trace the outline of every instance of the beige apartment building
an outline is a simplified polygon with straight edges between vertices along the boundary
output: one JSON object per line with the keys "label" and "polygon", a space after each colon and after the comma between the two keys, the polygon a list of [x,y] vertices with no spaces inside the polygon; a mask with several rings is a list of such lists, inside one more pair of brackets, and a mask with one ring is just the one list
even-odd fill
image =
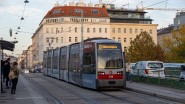
{"label": "beige apartment building", "polygon": [[[113,39],[117,41],[121,41],[122,43],[122,47],[128,48],[126,47],[130,46],[130,40],[134,39],[141,31],[146,31],[150,33],[153,38],[155,43],[157,44],[157,26],[156,24],[152,24],[152,19],[143,17],[146,12],[141,11],[137,11],[121,9],[116,9],[115,10],[114,5],[104,4],[96,4],[94,7],[90,2],[87,6],[80,0],[81,1],[75,4],[74,3],[74,2],[69,3],[69,6],[61,6],[57,3],[46,15],[41,22],[39,27],[36,31],[34,35],[32,37],[32,48],[34,57],[33,58],[33,66],[37,65],[38,63],[42,63],[43,59],[43,51],[45,51],[49,49],[55,49],[55,48],[64,46],[81,41],[83,35],[83,39],[85,39],[97,37],[101,37]],[[83,29],[83,32],[80,30]],[[101,6],[104,5],[103,7]]]}
{"label": "beige apartment building", "polygon": [[111,32],[110,37],[115,40],[118,41],[119,41],[123,44],[122,45],[123,50],[128,48],[130,45],[131,40],[135,39],[135,37],[141,33],[141,32],[146,31],[151,35],[155,43],[157,44],[157,34],[156,36],[157,32],[157,25],[155,24],[133,24],[129,23],[131,24],[125,23],[111,23]]}
{"label": "beige apartment building", "polygon": [[145,31],[149,33],[152,37],[154,42],[157,44],[157,24],[152,24],[152,22],[153,20],[148,17],[145,17],[145,14],[148,13],[144,11],[132,10],[122,8],[116,9],[113,5],[109,7],[111,8],[107,8],[108,14],[109,12],[110,22],[110,29],[111,27],[110,34],[111,32],[110,36],[111,38],[122,43],[122,46],[123,50],[128,48],[130,45],[131,40],[134,40],[136,36],[140,34],[140,33]]}
{"label": "beige apartment building", "polygon": [[[101,37],[110,38],[110,19],[108,15],[106,8],[92,7],[92,4],[90,4],[86,7],[84,3],[78,2],[80,3],[77,4],[81,6],[74,6],[74,3],[70,3],[70,5],[68,6],[60,6],[57,4],[49,11],[48,12],[41,22],[39,27],[36,31],[34,35],[32,37],[32,44],[33,54],[35,55],[33,64],[36,65],[42,62],[43,58],[43,51],[47,51],[49,49],[56,49],[54,48],[65,46],[73,43],[80,42],[83,35],[83,39],[93,38],[97,37]],[[83,26],[83,33],[81,30]],[[83,15],[82,13],[83,10]]]}

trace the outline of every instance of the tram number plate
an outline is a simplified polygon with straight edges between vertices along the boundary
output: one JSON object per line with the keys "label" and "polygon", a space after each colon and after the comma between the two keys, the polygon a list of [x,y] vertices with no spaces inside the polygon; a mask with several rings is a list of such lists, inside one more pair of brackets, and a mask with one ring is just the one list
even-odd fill
{"label": "tram number plate", "polygon": [[117,82],[113,81],[109,81],[109,84],[115,84]]}
{"label": "tram number plate", "polygon": [[112,74],[111,76],[110,74],[109,78],[113,78]]}

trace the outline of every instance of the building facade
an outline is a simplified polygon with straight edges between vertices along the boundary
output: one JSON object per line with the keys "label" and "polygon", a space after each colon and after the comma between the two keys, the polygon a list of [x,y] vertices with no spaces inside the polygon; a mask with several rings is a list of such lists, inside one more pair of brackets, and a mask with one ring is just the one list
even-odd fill
{"label": "building facade", "polygon": [[147,18],[143,17],[146,12],[133,11],[129,10],[117,9],[111,4],[112,5],[106,4],[97,4],[94,6],[90,3],[86,6],[82,1],[78,2],[76,5],[72,2],[69,6],[61,6],[57,3],[54,8],[53,8],[49,11],[48,12],[41,22],[39,27],[36,31],[34,35],[32,37],[32,45],[33,55],[35,55],[35,57],[33,57],[33,64],[35,65],[41,62],[42,62],[43,52],[43,51],[47,51],[49,49],[53,49],[59,47],[65,46],[74,43],[79,42],[82,40],[90,38],[101,37],[113,39],[117,41],[121,41],[122,43],[122,47],[123,47],[127,48],[130,44],[130,40],[134,39],[141,31],[148,31],[151,35],[153,38],[155,43],[157,43],[157,26],[156,24],[152,24],[152,19]]}
{"label": "building facade", "polygon": [[174,19],[174,29],[179,29],[180,26],[185,25],[185,12],[180,12],[178,13],[177,13],[175,18]]}
{"label": "building facade", "polygon": [[152,24],[152,19],[145,17],[146,12],[142,11],[132,10],[120,8],[121,9],[115,9],[115,7],[114,6],[110,6],[109,10],[108,8],[107,10],[109,14],[110,20],[110,35],[111,39],[113,39],[122,43],[122,46],[123,50],[128,48],[130,45],[131,40],[134,40],[135,37],[140,34],[140,33],[145,31],[149,33],[153,39],[154,43],[158,44],[157,43],[157,24]]}

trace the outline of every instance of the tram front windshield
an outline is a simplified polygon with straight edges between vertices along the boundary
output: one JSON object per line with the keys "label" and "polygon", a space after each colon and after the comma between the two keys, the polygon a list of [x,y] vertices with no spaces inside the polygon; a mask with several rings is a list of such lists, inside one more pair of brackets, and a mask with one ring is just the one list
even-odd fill
{"label": "tram front windshield", "polygon": [[122,53],[121,49],[98,49],[98,56],[97,54],[98,58],[98,68],[101,69],[118,69],[123,68],[123,62]]}

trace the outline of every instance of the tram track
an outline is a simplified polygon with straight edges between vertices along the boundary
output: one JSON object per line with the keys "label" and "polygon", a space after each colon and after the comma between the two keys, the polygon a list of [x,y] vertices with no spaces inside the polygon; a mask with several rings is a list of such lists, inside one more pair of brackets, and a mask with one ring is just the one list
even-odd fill
{"label": "tram track", "polygon": [[60,100],[55,97],[49,92],[40,86],[37,82],[25,75],[23,75],[24,77],[36,86],[43,92],[46,94],[47,94],[47,96],[53,100],[53,104],[65,104],[65,103],[60,101]]}
{"label": "tram track", "polygon": [[[172,100],[169,101],[172,101],[173,102],[167,102],[166,103],[163,98],[158,98],[157,96],[157,98],[153,96],[149,95],[145,95],[141,93],[133,92],[135,91],[130,91],[125,89],[124,91],[122,89],[121,92],[126,93],[124,92],[130,93],[135,93],[133,94],[142,98],[154,101],[159,103],[168,104],[173,104],[175,103],[171,103],[174,102]],[[123,100],[129,103],[134,104],[141,104],[139,103],[125,99],[125,98],[118,97],[114,95],[109,94],[106,92],[101,91],[98,93],[101,93],[107,96],[108,96],[118,99]],[[165,99],[165,100],[169,100],[170,99]],[[180,104],[182,103],[177,103]]]}
{"label": "tram track", "polygon": [[[88,101],[92,101],[90,102],[88,103],[90,104],[100,104],[102,103],[97,102],[92,99],[85,97],[77,92],[70,90],[67,88],[59,86],[59,87],[72,93],[85,99]],[[104,95],[106,95],[112,98],[116,99],[125,103],[134,104],[140,104],[138,103],[132,102],[128,100],[121,98],[109,95],[102,92],[98,92]],[[42,78],[42,77],[41,76],[41,78]],[[50,79],[49,78],[49,80],[50,80]],[[91,90],[91,89],[90,88],[90,90]]]}
{"label": "tram track", "polygon": [[[126,89],[118,91],[96,91],[89,89],[87,90],[95,92],[97,93],[97,92],[101,94],[101,95],[105,95],[107,97],[105,98],[115,99],[115,101],[123,102],[121,104],[125,103],[128,104],[143,104],[140,102],[137,101],[139,100],[130,100],[130,98],[126,96],[125,98],[123,95],[124,94],[128,94],[130,97],[130,95],[134,96],[138,96],[136,97],[143,99],[147,99],[148,101],[152,100],[151,101],[161,104],[181,104],[179,103],[174,103],[168,102],[168,100],[167,99],[159,98],[154,96],[148,95],[144,95],[144,94],[132,91]],[[72,90],[73,88],[72,89],[65,86],[61,86],[61,85],[60,81],[56,81],[56,82],[52,80],[56,80],[54,78],[46,77],[45,77],[41,75],[35,74],[34,76],[44,80],[47,80],[50,84],[52,81],[52,84],[58,88],[62,89],[79,97],[84,100],[87,104],[101,104],[103,103],[99,103],[104,99],[99,99],[100,101],[95,101],[99,98],[91,98],[87,96],[83,96],[85,95],[79,91],[75,89],[76,90]],[[63,102],[62,104],[64,104]]]}
{"label": "tram track", "polygon": [[[143,97],[141,98],[152,100],[160,103],[169,104],[173,104],[170,102],[165,102],[162,100],[159,99],[163,99],[165,98],[161,98],[156,96],[152,94],[146,94],[139,92],[141,93],[134,91],[130,91],[132,90],[124,89],[126,90],[122,90],[122,92],[126,92],[124,91],[131,93],[133,93],[138,96]],[[169,99],[165,99],[165,100],[169,100],[173,102],[175,101]],[[178,103],[180,103],[179,101]]]}
{"label": "tram track", "polygon": [[101,91],[98,92],[107,96],[109,96],[116,99],[123,101],[130,104],[141,104],[139,103],[138,103],[131,101],[128,100],[123,98],[117,97],[113,95],[111,95]]}
{"label": "tram track", "polygon": [[[51,83],[58,87],[63,89],[64,90],[69,92],[83,99],[85,100],[83,101],[85,101],[89,104],[101,104],[97,102],[92,99],[86,97],[77,92],[71,90],[63,86],[62,88],[60,85],[59,85],[55,83]],[[57,101],[58,101],[53,95],[48,92],[49,91],[43,90],[49,93],[49,95],[50,95]],[[47,80],[45,78],[42,77],[37,75],[37,77],[42,78],[43,80]],[[55,103],[58,104],[66,104],[62,102],[63,103]],[[49,80],[51,79],[47,79],[48,80]],[[31,79],[30,77],[29,79]],[[36,83],[36,82],[35,81],[35,83]],[[38,86],[39,86],[39,85],[38,84]]]}

